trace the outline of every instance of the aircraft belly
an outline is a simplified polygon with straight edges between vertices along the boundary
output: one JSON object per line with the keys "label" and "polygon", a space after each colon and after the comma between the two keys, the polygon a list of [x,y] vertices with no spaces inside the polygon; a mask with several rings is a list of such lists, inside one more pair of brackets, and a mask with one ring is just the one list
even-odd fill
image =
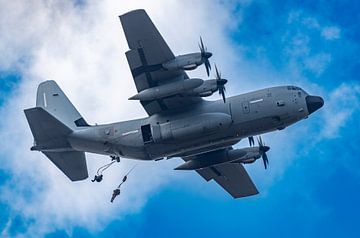
{"label": "aircraft belly", "polygon": [[215,139],[210,137],[209,138],[203,137],[185,141],[179,141],[171,143],[155,143],[148,147],[149,156],[155,159],[161,157],[173,157],[203,153],[209,151],[216,150],[220,148],[225,148],[238,143],[241,139],[234,137],[230,137],[226,136],[228,137],[223,137]]}
{"label": "aircraft belly", "polygon": [[120,150],[121,150],[122,156],[129,159],[146,160],[151,160],[154,159],[150,157],[144,146],[140,147],[136,147],[122,146]]}
{"label": "aircraft belly", "polygon": [[282,124],[278,117],[266,117],[264,118],[254,119],[254,120],[242,122],[237,124],[236,127],[236,131],[241,135],[245,137],[249,135],[254,135],[275,130],[278,126]]}
{"label": "aircraft belly", "polygon": [[89,152],[91,153],[106,154],[104,145],[101,142],[92,140],[85,140],[81,138],[69,137],[68,139],[71,145],[75,150]]}

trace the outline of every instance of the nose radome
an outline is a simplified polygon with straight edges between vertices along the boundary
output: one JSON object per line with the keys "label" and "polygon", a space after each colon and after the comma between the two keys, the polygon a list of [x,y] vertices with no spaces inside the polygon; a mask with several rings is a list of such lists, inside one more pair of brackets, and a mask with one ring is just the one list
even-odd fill
{"label": "nose radome", "polygon": [[306,96],[306,98],[305,98],[307,106],[308,112],[310,114],[321,108],[324,104],[324,100],[321,97],[317,96]]}

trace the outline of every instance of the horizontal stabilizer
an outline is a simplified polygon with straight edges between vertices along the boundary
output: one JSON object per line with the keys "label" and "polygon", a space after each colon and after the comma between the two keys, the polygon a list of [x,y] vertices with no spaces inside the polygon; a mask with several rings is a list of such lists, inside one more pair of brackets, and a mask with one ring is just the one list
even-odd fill
{"label": "horizontal stabilizer", "polygon": [[88,174],[86,161],[85,154],[84,152],[72,151],[68,152],[43,152],[71,181],[76,181],[83,180],[87,178],[88,178]]}

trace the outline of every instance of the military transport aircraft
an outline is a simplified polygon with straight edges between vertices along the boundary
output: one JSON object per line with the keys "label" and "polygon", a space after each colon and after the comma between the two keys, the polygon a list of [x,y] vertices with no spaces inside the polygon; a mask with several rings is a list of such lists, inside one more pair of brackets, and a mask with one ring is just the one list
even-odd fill
{"label": "military transport aircraft", "polygon": [[[212,55],[204,46],[202,39],[200,39],[200,52],[185,55],[175,56],[147,14],[144,10],[134,10],[119,17],[130,49],[125,53],[138,93],[129,99],[139,101],[149,116],[145,118],[102,125],[89,125],[79,113],[54,81],[45,81],[38,86],[36,107],[24,110],[27,119],[35,141],[31,150],[42,151],[72,182],[88,178],[85,152],[107,155],[113,158],[126,158],[140,160],[157,160],[179,157],[186,161],[174,169],[181,170],[195,170],[207,181],[214,180],[235,198],[253,195],[259,193],[242,164],[252,163],[261,158],[266,169],[269,163],[266,153],[269,149],[258,136],[258,146],[254,145],[254,136],[271,131],[280,130],[305,118],[323,106],[324,102],[321,97],[310,95],[297,86],[282,86],[267,88],[232,97],[225,98],[225,85],[228,81],[222,77],[216,68],[216,79],[205,80],[198,78],[189,78],[185,71],[194,69],[200,65],[205,65],[207,74],[211,68],[209,59]],[[250,147],[238,149],[231,148],[243,138],[248,138]],[[216,101],[207,101],[202,98],[211,95],[215,92],[219,92],[223,98]]]}

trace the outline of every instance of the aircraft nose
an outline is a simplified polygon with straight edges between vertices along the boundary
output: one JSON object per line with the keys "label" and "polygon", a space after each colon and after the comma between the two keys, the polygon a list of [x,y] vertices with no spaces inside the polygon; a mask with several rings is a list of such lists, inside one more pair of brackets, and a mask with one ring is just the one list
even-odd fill
{"label": "aircraft nose", "polygon": [[305,98],[307,106],[308,112],[310,114],[321,108],[324,104],[324,100],[321,97],[317,96],[306,96],[306,98]]}

